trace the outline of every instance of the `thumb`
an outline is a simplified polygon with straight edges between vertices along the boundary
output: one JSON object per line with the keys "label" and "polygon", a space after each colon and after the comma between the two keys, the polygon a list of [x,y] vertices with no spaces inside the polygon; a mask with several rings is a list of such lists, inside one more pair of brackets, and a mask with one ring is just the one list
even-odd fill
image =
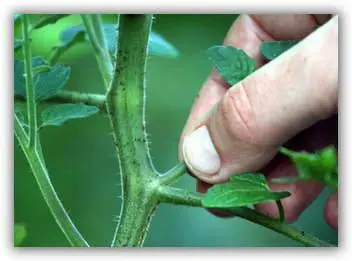
{"label": "thumb", "polygon": [[281,56],[261,68],[241,82],[230,88],[193,132],[185,136],[182,146],[182,156],[190,169],[199,179],[212,184],[226,181],[231,174],[246,171],[256,171],[262,167],[275,156],[278,147],[301,131],[321,120],[329,117],[337,111],[338,83],[338,17],[336,16],[328,22]]}

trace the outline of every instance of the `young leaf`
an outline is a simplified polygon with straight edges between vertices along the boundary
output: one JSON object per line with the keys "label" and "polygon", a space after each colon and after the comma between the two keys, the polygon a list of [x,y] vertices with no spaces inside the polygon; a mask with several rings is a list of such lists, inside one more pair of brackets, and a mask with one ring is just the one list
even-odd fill
{"label": "young leaf", "polygon": [[[151,55],[161,56],[173,58],[177,57],[179,54],[178,50],[171,44],[161,36],[155,32],[151,32],[149,40],[149,51]],[[78,25],[65,29],[61,32],[59,37],[63,45],[69,45],[75,39],[78,34],[83,32],[85,35],[84,39],[80,38],[80,42],[88,40],[88,38],[85,32],[85,27],[82,25]],[[113,54],[115,51],[117,35],[117,25],[113,24],[104,24],[103,27],[104,33],[107,41],[109,52]]]}
{"label": "young leaf", "polygon": [[14,227],[14,245],[15,247],[20,246],[20,245],[23,241],[27,235],[27,232],[25,226],[22,224],[15,224]]}
{"label": "young leaf", "polygon": [[231,208],[244,206],[261,203],[269,201],[275,201],[289,196],[291,194],[288,192],[272,192],[269,188],[263,175],[258,173],[244,173],[242,174],[238,174],[232,175],[228,183],[215,185],[209,189],[202,201],[202,205],[207,208]]}
{"label": "young leaf", "polygon": [[245,78],[250,74],[255,71],[256,67],[255,61],[250,57],[242,50],[232,46],[214,46],[208,49],[207,53],[214,66],[227,83],[232,86],[233,85]]}
{"label": "young leaf", "polygon": [[64,53],[68,51],[71,47],[79,43],[85,42],[85,32],[81,31],[74,35],[74,36],[70,41],[64,42],[54,47],[52,52],[50,58],[49,57],[50,64],[55,64]]}
{"label": "young leaf", "polygon": [[295,152],[282,147],[280,150],[281,153],[287,156],[292,160],[296,167],[298,172],[298,177],[294,180],[281,180],[273,179],[273,182],[279,183],[297,181],[301,181],[316,180],[324,183],[328,185],[334,189],[337,189],[338,185],[338,165],[336,151],[335,147],[329,146],[320,150],[319,150],[314,153],[302,152]]}
{"label": "young leaf", "polygon": [[262,43],[260,47],[260,51],[263,57],[270,61],[277,57],[290,48],[299,42],[298,40],[289,40],[287,41],[267,41]]}
{"label": "young leaf", "polygon": [[[45,60],[41,57],[33,57],[32,62],[32,66],[35,72],[37,72],[34,76],[33,83],[34,81],[35,95],[36,101],[40,101],[48,99],[54,96],[57,92],[65,87],[69,79],[71,71],[70,67],[64,65],[58,64],[50,68]],[[26,94],[24,72],[24,65],[23,61],[19,61],[15,60],[14,67],[14,78],[15,95],[21,96],[25,98]]]}
{"label": "young leaf", "polygon": [[91,106],[83,104],[59,104],[48,107],[41,112],[42,123],[40,127],[49,126],[57,126],[61,125],[67,121],[72,119],[85,118],[97,113],[99,110],[99,108],[95,106]]}

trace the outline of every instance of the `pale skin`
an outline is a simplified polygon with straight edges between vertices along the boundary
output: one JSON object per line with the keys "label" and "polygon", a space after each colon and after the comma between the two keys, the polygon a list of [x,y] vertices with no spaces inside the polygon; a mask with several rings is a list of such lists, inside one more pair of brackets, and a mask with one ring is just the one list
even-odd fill
{"label": "pale skin", "polygon": [[[286,222],[290,223],[296,220],[300,215],[315,199],[323,189],[323,184],[311,182],[288,184],[271,184],[270,178],[297,175],[296,170],[289,160],[276,152],[281,145],[296,150],[314,151],[332,144],[337,146],[338,75],[338,17],[329,15],[242,15],[234,22],[224,41],[224,45],[232,45],[242,49],[255,60],[258,68],[253,74],[233,86],[228,86],[221,78],[216,71],[212,72],[200,90],[199,97],[194,104],[181,137],[180,148],[180,156],[185,162],[194,176],[198,179],[198,190],[203,193],[213,184],[226,182],[231,174],[249,171],[259,171],[265,174],[273,191],[289,191],[292,195],[282,201],[286,215]],[[273,61],[266,64],[260,54],[259,48],[262,41],[302,39],[300,43]],[[324,213],[327,223],[337,230],[338,223],[337,193],[333,193],[326,202]],[[278,217],[278,212],[275,203],[266,203],[255,206],[258,210],[271,216]]]}

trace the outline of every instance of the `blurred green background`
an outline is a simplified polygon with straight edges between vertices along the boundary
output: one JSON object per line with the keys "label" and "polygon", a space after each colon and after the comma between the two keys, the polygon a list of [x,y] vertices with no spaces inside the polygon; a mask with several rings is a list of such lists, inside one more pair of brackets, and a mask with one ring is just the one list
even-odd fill
{"label": "blurred green background", "polygon": [[[59,128],[49,127],[42,130],[42,141],[49,171],[54,185],[67,210],[79,229],[92,246],[106,246],[110,245],[120,207],[120,196],[118,167],[107,118],[99,115],[84,119],[71,121]],[[156,15],[152,29],[161,34],[179,50],[181,54],[177,60],[151,56],[148,61],[147,80],[147,124],[153,159],[158,170],[163,173],[177,163],[177,149],[179,137],[195,96],[211,69],[211,64],[205,55],[206,49],[215,44],[221,44],[227,31],[238,15]],[[218,247],[299,246],[299,244],[277,233],[238,218],[222,219],[213,216],[204,210],[195,208],[166,205],[162,205],[156,212],[145,243],[145,247]],[[14,208],[14,221],[26,224],[28,235],[22,246],[70,246],[56,224],[43,200],[24,156],[15,139]],[[67,89],[103,93],[102,80],[97,69],[96,61],[88,44],[80,44],[59,61],[72,66],[72,76]],[[315,203],[307,209],[295,224],[304,230],[332,243],[337,243],[338,235],[325,222],[323,216],[323,206],[329,191],[324,191]],[[79,15],[74,15],[61,20],[56,24],[38,30],[33,33],[33,55],[48,56],[53,46],[57,44],[59,31],[67,26],[81,23]],[[177,185],[191,190],[195,190],[195,180],[190,177],[185,177]],[[104,21],[114,21],[117,16],[105,15]]]}

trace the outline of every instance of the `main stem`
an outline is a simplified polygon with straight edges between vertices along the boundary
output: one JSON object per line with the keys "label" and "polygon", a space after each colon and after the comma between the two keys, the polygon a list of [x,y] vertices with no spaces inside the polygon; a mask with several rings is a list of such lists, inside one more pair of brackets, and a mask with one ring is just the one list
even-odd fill
{"label": "main stem", "polygon": [[117,44],[116,67],[110,89],[107,94],[107,109],[113,132],[113,136],[115,143],[119,161],[121,180],[123,202],[121,207],[120,220],[116,229],[112,245],[118,246],[142,246],[150,222],[150,218],[156,207],[157,203],[153,196],[155,185],[155,173],[150,159],[148,145],[145,130],[146,130],[145,117],[145,73],[149,34],[151,29],[152,19],[152,15],[120,15],[118,39]]}

